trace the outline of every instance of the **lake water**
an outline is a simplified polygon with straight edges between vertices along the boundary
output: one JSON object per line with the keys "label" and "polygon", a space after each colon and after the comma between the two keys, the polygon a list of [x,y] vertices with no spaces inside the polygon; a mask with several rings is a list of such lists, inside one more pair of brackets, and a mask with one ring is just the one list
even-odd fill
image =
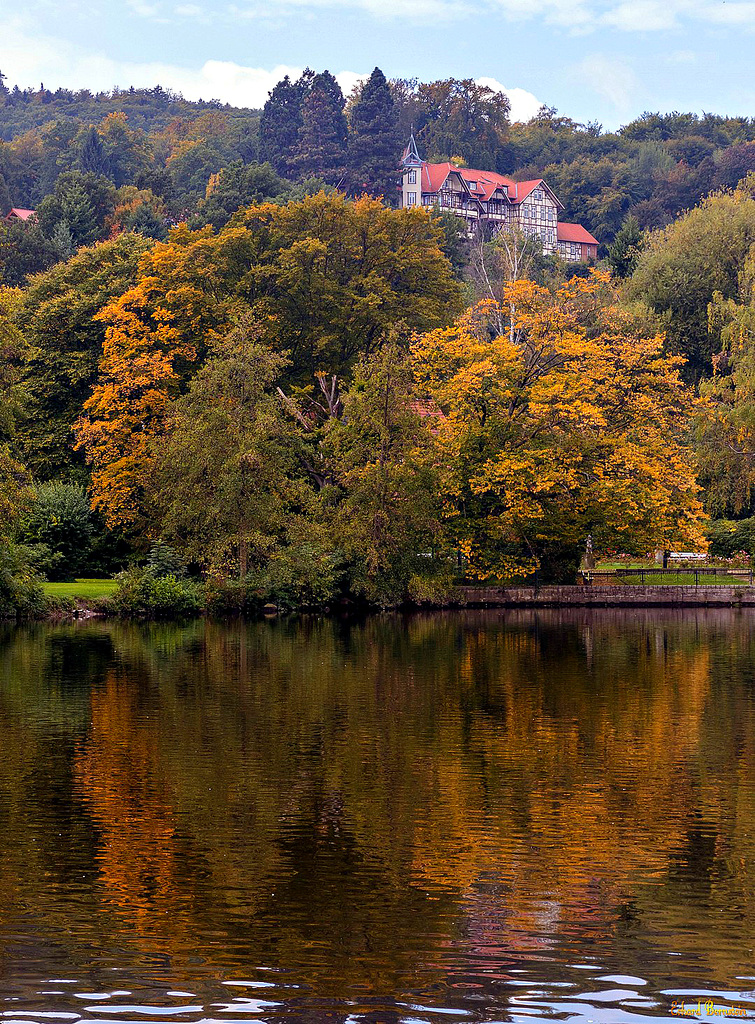
{"label": "lake water", "polygon": [[8,1024],[136,1021],[158,1024],[264,1021],[339,1022],[569,1021],[632,1022],[679,1019],[679,1005],[712,1021],[724,1010],[755,1016],[755,613],[640,610],[633,612],[476,612],[374,617],[359,623],[318,619],[186,626],[95,623],[0,628],[0,1015]]}

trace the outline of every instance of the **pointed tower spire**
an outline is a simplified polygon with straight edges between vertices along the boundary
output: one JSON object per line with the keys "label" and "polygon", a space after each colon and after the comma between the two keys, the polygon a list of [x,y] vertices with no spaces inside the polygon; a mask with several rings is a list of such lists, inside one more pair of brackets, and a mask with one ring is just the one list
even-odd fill
{"label": "pointed tower spire", "polygon": [[413,132],[403,153],[401,163],[402,167],[421,167],[422,161],[419,156]]}

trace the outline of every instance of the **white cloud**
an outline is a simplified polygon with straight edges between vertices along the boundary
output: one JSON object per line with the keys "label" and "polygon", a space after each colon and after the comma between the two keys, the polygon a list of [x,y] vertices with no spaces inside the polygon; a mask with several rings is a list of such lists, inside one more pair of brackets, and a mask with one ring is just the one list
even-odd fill
{"label": "white cloud", "polygon": [[608,101],[614,108],[618,115],[625,115],[636,107],[639,84],[637,78],[630,67],[618,59],[599,53],[589,55],[572,70],[583,85]]}
{"label": "white cloud", "polygon": [[626,31],[648,31],[655,32],[670,29],[677,23],[677,13],[673,4],[657,2],[657,0],[626,0],[605,13],[602,20],[606,25]]}
{"label": "white cloud", "polygon": [[[125,0],[125,8],[134,16],[160,22],[174,18],[195,20],[199,23],[211,21],[234,25],[241,19],[280,25],[288,18],[328,10],[358,11],[376,19],[421,24],[435,24],[441,19],[449,21],[497,14],[510,22],[536,21],[542,24],[558,27],[573,34],[585,34],[591,31],[609,30],[627,33],[668,33],[686,25],[697,24],[707,27],[755,29],[755,0]],[[102,12],[110,0],[84,0],[93,10]],[[27,7],[44,5],[52,0],[27,0]],[[70,5],[80,0],[66,0]]]}
{"label": "white cloud", "polygon": [[506,95],[510,102],[510,118],[512,122],[526,122],[536,115],[543,104],[532,93],[520,88],[508,88],[493,78],[483,77],[476,79],[478,85],[485,86]]}
{"label": "white cloud", "polygon": [[[247,67],[228,61],[208,60],[198,70],[160,62],[128,62],[116,61],[101,55],[86,54],[66,42],[26,31],[17,19],[7,26],[4,35],[7,51],[3,55],[3,71],[9,82],[23,87],[44,82],[50,87],[88,88],[94,91],[111,89],[115,86],[151,87],[157,84],[180,92],[188,99],[216,99],[238,106],[262,107],[273,86],[286,75],[298,77],[303,69],[297,66],[279,65],[269,69]],[[346,70],[335,75],[346,95],[364,74]]]}
{"label": "white cloud", "polygon": [[[286,75],[296,79],[304,68],[281,64],[269,69],[246,67],[230,61],[208,60],[198,69],[157,62],[121,62],[97,55],[87,55],[63,41],[44,37],[25,29],[17,19],[7,27],[8,51],[3,57],[3,70],[11,84],[23,86],[46,82],[50,87],[89,88],[94,91],[110,89],[114,86],[151,87],[158,84],[182,93],[188,99],[216,99],[238,106],[261,107],[273,86]],[[493,78],[479,78],[478,83],[506,94],[511,102],[511,120],[528,120],[536,114],[542,104],[532,93],[520,88],[508,88]],[[347,97],[356,83],[368,77],[368,73],[343,70],[334,74]]]}
{"label": "white cloud", "polygon": [[689,66],[696,63],[698,57],[693,50],[677,50],[670,53],[666,59],[666,63],[673,67]]}

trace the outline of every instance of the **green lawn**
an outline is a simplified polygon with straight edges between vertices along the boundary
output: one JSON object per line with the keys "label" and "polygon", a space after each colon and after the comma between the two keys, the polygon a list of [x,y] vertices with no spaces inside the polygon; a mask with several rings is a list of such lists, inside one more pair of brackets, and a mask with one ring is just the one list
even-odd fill
{"label": "green lawn", "polygon": [[86,600],[107,596],[113,593],[117,585],[117,581],[110,579],[80,579],[73,582],[45,582],[43,586],[46,594],[53,597],[61,597]]}
{"label": "green lawn", "polygon": [[657,564],[653,561],[638,559],[629,562],[623,561],[613,561],[609,560],[597,562],[595,571],[611,571],[629,568],[658,568]]}

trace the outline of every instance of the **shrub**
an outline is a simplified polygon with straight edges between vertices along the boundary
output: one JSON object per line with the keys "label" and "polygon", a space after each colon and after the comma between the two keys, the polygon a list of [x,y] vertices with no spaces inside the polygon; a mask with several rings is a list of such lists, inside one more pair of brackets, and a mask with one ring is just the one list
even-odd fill
{"label": "shrub", "polygon": [[186,568],[184,559],[171,547],[160,540],[155,542],[150,550],[145,568],[145,573],[155,579],[160,579],[171,576],[177,579],[184,579],[186,575]]}
{"label": "shrub", "polygon": [[710,554],[715,557],[729,558],[741,552],[746,552],[751,555],[755,553],[755,517],[741,520],[714,520],[709,523],[706,530]]}
{"label": "shrub", "polygon": [[76,484],[56,482],[41,484],[36,488],[33,504],[20,522],[20,538],[23,543],[35,546],[37,566],[50,580],[71,580],[82,574],[87,566],[94,532],[88,498],[84,488]]}
{"label": "shrub", "polygon": [[295,609],[303,607],[322,608],[332,601],[337,594],[344,573],[339,555],[333,554],[317,543],[306,542],[278,549],[264,565],[251,570],[244,580],[211,578],[204,587],[208,608],[214,614],[258,614],[265,604],[272,603],[284,609]]}
{"label": "shrub", "polygon": [[0,617],[31,616],[41,614],[46,606],[40,578],[33,569],[33,562],[29,549],[12,543],[7,543],[0,546]]}
{"label": "shrub", "polygon": [[155,578],[143,569],[130,569],[118,575],[118,587],[107,603],[108,609],[124,616],[159,618],[177,618],[194,616],[200,613],[203,604],[200,586],[172,575]]}

